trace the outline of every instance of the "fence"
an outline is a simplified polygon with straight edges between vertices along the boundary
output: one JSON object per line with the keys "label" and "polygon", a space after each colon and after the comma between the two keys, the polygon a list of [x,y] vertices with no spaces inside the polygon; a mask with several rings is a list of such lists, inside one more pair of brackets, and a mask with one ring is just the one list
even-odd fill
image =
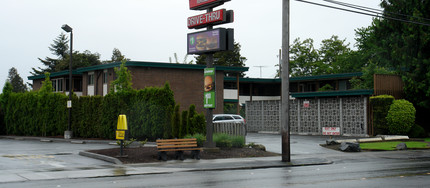
{"label": "fence", "polygon": [[[290,132],[297,134],[322,135],[322,131],[323,127],[338,127],[341,135],[367,135],[368,125],[368,119],[367,96],[358,96],[356,97],[322,98],[298,98],[290,101]],[[280,120],[281,116],[280,115],[281,104],[279,100],[275,101],[246,101],[247,126],[249,132],[276,132],[280,133],[281,129]]]}
{"label": "fence", "polygon": [[374,74],[374,95],[384,95],[384,94],[393,96],[397,99],[399,99],[403,98],[404,94],[403,90],[404,86],[404,84],[400,76],[396,75],[392,75]]}
{"label": "fence", "polygon": [[246,128],[244,124],[240,123],[231,123],[219,122],[215,123],[214,121],[213,125],[214,129],[214,133],[223,133],[235,136],[241,136],[245,137],[246,135]]}

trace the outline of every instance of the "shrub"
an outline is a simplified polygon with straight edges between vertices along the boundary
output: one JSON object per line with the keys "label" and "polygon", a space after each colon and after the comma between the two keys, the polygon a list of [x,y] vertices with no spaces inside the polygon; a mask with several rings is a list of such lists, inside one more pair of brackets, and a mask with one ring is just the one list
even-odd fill
{"label": "shrub", "polygon": [[197,144],[199,147],[203,147],[204,143],[206,140],[206,139],[205,135],[197,133],[192,135],[189,134],[184,137],[185,138],[196,138],[197,142]]}
{"label": "shrub", "polygon": [[245,137],[241,136],[233,136],[231,137],[232,147],[237,148],[243,148],[245,145]]}
{"label": "shrub", "polygon": [[392,134],[407,134],[411,128],[414,124],[416,111],[413,105],[413,104],[406,100],[400,99],[402,100],[395,100],[392,105],[391,105],[386,118],[389,131]]}
{"label": "shrub", "polygon": [[182,111],[181,120],[181,122],[179,131],[180,135],[179,133],[179,138],[182,138],[189,133],[188,129],[189,130],[187,122],[188,116],[188,111]]}
{"label": "shrub", "polygon": [[409,137],[414,138],[424,138],[428,135],[427,134],[424,128],[416,124],[414,124],[411,128],[408,134]]}
{"label": "shrub", "polygon": [[389,95],[380,95],[378,96],[370,97],[370,102],[373,113],[373,125],[375,130],[375,134],[388,134],[388,128],[387,124],[386,117],[390,108],[390,106],[393,102],[394,101],[394,97]]}
{"label": "shrub", "polygon": [[176,104],[173,111],[172,120],[172,137],[175,138],[179,138],[180,124],[181,124],[180,121],[180,116],[179,109],[180,107],[178,103],[177,106]]}
{"label": "shrub", "polygon": [[203,113],[199,113],[201,114],[196,114],[190,119],[191,125],[190,127],[191,131],[190,133],[196,134],[194,133],[206,134],[206,121],[205,117]]}
{"label": "shrub", "polygon": [[229,148],[233,147],[238,148],[243,148],[245,145],[245,138],[242,136],[233,136],[223,133],[216,133],[215,135],[214,133],[213,139],[217,147]]}
{"label": "shrub", "polygon": [[232,147],[232,143],[230,139],[228,134],[221,133],[219,134],[215,134],[214,133],[213,138],[214,143],[215,141],[216,147],[226,148],[230,148]]}

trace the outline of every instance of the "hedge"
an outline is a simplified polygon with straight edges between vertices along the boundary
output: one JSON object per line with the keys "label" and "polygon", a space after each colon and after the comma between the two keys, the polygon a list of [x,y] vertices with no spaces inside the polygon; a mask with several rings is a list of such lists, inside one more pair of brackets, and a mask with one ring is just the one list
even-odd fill
{"label": "hedge", "polygon": [[375,134],[388,134],[388,125],[387,127],[386,117],[390,108],[390,106],[393,102],[394,101],[394,97],[389,95],[380,95],[378,96],[370,97],[370,102],[373,114],[373,126],[375,130]]}
{"label": "hedge", "polygon": [[[140,90],[135,90],[123,92],[110,93],[104,97],[99,96],[73,97],[72,106],[72,129],[74,137],[93,138],[114,139],[118,115],[123,114],[127,115],[129,133],[130,138],[144,139],[171,138],[171,116],[175,104],[173,92],[167,82],[164,87],[160,88],[150,87]],[[67,96],[61,93],[43,92],[28,92],[24,93],[11,93],[7,95],[2,95],[2,101],[6,101],[2,105],[2,109],[4,113],[5,133],[11,135],[40,136],[56,136],[63,135],[68,125],[68,110],[66,107]]]}
{"label": "hedge", "polygon": [[4,117],[6,132],[6,134],[13,135],[38,136],[54,136],[64,134],[64,131],[67,127],[67,118],[66,107],[67,95],[56,93],[47,93],[27,92],[25,93],[12,93],[7,97],[4,112],[5,116]]}

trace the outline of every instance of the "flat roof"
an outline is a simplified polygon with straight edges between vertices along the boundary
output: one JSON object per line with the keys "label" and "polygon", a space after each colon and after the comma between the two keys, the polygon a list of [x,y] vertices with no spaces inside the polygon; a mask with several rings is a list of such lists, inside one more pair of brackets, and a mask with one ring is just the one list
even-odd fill
{"label": "flat roof", "polygon": [[[185,69],[195,69],[202,70],[207,67],[205,66],[207,65],[187,64],[168,63],[156,62],[133,61],[127,61],[126,64],[127,67],[153,67],[162,68]],[[82,73],[92,71],[99,70],[108,69],[116,67],[120,67],[121,63],[122,62],[113,62],[115,63],[103,64],[94,66],[86,67],[79,68],[75,70],[73,70],[73,75],[82,75]],[[217,69],[215,70],[220,70],[226,72],[245,72],[249,70],[249,67],[240,67],[218,66],[213,66]],[[63,71],[51,73],[51,77],[55,77],[59,76],[68,75],[69,71],[65,70]],[[41,74],[43,75],[29,76],[28,79],[31,80],[45,78],[45,74]]]}
{"label": "flat roof", "polygon": [[367,90],[352,90],[334,91],[327,91],[321,92],[323,91],[311,92],[303,92],[291,93],[291,96],[297,98],[301,98],[320,97],[326,97],[341,96],[345,96],[364,95],[371,95],[375,92],[374,91],[373,89]]}
{"label": "flat roof", "polygon": [[[53,78],[51,77],[67,76],[69,75],[69,70],[65,70],[63,71],[62,71],[50,73],[50,77]],[[29,76],[28,77],[29,80],[43,79],[45,78],[45,74],[39,74],[41,75]],[[83,74],[81,72],[80,74],[77,70],[73,70],[72,73],[73,76],[79,75],[79,76]]]}
{"label": "flat roof", "polygon": [[[291,77],[290,76],[290,81],[294,82],[305,81],[327,80],[336,79],[341,79],[345,78],[346,79],[359,76],[363,76],[361,75],[364,73],[358,72],[354,73],[350,73],[334,74],[325,75],[311,76]],[[243,83],[245,82],[252,83],[281,83],[281,79],[279,78],[239,78],[239,81]],[[225,77],[224,80],[227,81],[236,81],[236,77]]]}

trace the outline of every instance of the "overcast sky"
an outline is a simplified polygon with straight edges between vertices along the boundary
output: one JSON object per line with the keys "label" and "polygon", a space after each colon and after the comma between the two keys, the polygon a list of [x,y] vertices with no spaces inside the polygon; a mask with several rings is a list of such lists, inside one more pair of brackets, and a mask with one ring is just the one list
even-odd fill
{"label": "overcast sky", "polygon": [[[0,88],[2,89],[11,67],[17,68],[19,74],[26,83],[32,67],[39,67],[44,65],[36,58],[54,57],[48,48],[53,41],[62,31],[61,26],[67,24],[72,27],[74,32],[73,49],[82,52],[86,50],[99,53],[102,61],[110,59],[114,48],[118,48],[126,57],[134,61],[169,62],[169,58],[176,52],[181,62],[186,54],[187,33],[196,32],[187,28],[187,17],[204,13],[204,11],[195,11],[189,10],[189,0],[0,0],[0,51],[2,59],[0,73]],[[233,0],[213,10],[224,8],[234,10],[235,18],[234,23],[226,24],[217,27],[235,28],[235,41],[242,45],[241,55],[249,59],[244,63],[250,68],[246,76],[256,78],[260,78],[260,68],[255,66],[261,66],[261,77],[268,78],[273,78],[276,72],[277,56],[282,44],[281,25],[282,0]],[[355,44],[355,33],[354,29],[369,26],[372,21],[372,17],[322,7],[291,0],[290,43],[299,36],[302,40],[312,38],[315,42],[315,47],[319,48],[321,40],[330,38],[333,34],[350,43],[350,48]],[[379,9],[380,0],[344,0],[344,2]],[[321,0],[308,0],[314,2],[328,4]],[[187,60],[193,60],[194,56],[189,56]]]}

